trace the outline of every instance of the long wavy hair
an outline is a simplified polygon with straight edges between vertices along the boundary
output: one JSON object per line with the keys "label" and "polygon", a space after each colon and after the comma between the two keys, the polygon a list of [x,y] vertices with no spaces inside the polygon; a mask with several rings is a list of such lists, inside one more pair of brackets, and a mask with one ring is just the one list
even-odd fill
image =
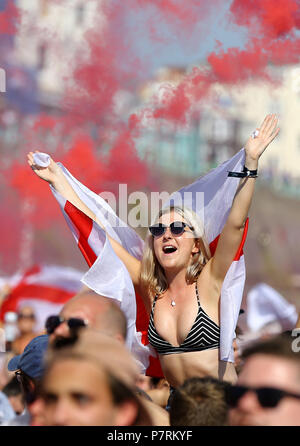
{"label": "long wavy hair", "polygon": [[[205,265],[211,257],[210,250],[205,235],[203,222],[199,218],[191,209],[184,207],[171,206],[160,211],[155,221],[156,224],[162,215],[174,212],[182,216],[184,220],[192,229],[196,243],[200,252],[193,254],[186,271],[186,283],[190,284],[194,283]],[[162,294],[168,289],[168,284],[164,270],[157,260],[154,250],[153,237],[150,233],[146,238],[144,252],[141,265],[141,283],[143,291],[149,295]]]}

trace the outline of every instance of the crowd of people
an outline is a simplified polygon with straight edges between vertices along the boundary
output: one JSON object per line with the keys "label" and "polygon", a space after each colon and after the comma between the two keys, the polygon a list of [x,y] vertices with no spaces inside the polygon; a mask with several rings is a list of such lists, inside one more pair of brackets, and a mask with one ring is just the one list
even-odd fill
{"label": "crowd of people", "polygon": [[[58,315],[49,316],[45,324],[45,332],[33,338],[29,328],[27,345],[22,349],[24,338],[11,346],[15,354],[7,363],[7,381],[2,387],[3,406],[14,408],[14,416],[7,414],[3,424],[8,425],[55,426],[67,425],[128,426],[193,426],[300,425],[300,358],[289,331],[257,340],[240,351],[233,336],[231,342],[235,352],[235,362],[220,359],[221,329],[220,298],[224,280],[242,240],[244,228],[252,200],[259,158],[279,132],[276,115],[269,115],[245,144],[245,162],[242,172],[230,172],[230,176],[241,178],[216,248],[212,256],[205,234],[205,228],[193,210],[174,206],[162,210],[149,229],[141,261],[110,235],[106,233],[114,252],[126,267],[136,292],[141,297],[149,319],[148,340],[158,356],[163,376],[157,379],[142,374],[135,356],[126,345],[128,322],[127,317],[115,300],[101,295],[86,286],[65,304]],[[49,182],[53,189],[99,225],[106,232],[105,226],[81,199],[64,176],[59,166],[51,158],[48,166],[38,166],[32,152],[28,155],[29,165],[40,178]],[[29,308],[22,308],[18,320],[33,321],[34,317]]]}
{"label": "crowd of people", "polygon": [[140,374],[136,361],[126,346],[126,318],[116,303],[89,290],[84,290],[65,304],[58,316],[50,316],[47,322],[46,333],[34,337],[20,354],[6,353],[8,357],[6,383],[2,381],[0,405],[0,418],[2,426],[74,426],[78,425],[115,426],[245,426],[300,425],[300,354],[292,349],[293,338],[290,331],[258,339],[236,355],[238,377],[235,383],[209,376],[196,376],[187,379],[170,394],[170,385],[166,379],[153,378]]}

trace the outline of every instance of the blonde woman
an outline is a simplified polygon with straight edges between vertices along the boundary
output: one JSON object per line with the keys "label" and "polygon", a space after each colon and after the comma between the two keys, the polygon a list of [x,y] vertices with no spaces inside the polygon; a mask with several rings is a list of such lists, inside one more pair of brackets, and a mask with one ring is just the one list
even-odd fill
{"label": "blonde woman", "polygon": [[[143,258],[141,262],[127,252],[120,244],[110,237],[113,248],[128,270],[136,290],[142,297],[150,318],[148,335],[150,344],[157,350],[165,377],[173,388],[181,385],[186,379],[196,376],[211,376],[233,382],[237,379],[234,363],[219,361],[220,329],[220,297],[222,284],[242,239],[244,225],[247,217],[253,195],[259,158],[270,143],[278,135],[277,119],[276,115],[268,115],[258,130],[256,137],[250,137],[245,146],[245,177],[241,179],[229,214],[218,243],[214,256],[210,256],[208,245],[205,239],[203,225],[191,210],[177,207],[164,210],[158,217],[156,223],[150,227]],[[34,164],[33,153],[28,154],[28,163],[38,176],[51,184],[61,195],[102,226],[90,209],[83,203],[65,178],[59,166],[51,159],[49,167],[43,168]]]}

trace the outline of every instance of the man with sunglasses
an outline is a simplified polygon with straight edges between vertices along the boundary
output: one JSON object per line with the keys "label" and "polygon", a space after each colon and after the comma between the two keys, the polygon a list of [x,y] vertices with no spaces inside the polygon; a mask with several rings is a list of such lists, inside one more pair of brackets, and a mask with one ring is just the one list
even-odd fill
{"label": "man with sunglasses", "polygon": [[37,333],[35,332],[36,318],[33,308],[29,306],[24,306],[19,310],[18,315],[17,324],[19,332],[18,337],[14,341],[12,345],[12,349],[15,354],[21,354],[26,346],[33,338],[37,336]]}
{"label": "man with sunglasses", "polygon": [[226,392],[227,402],[231,408],[229,417],[231,426],[264,426],[295,425],[300,426],[300,354],[292,351],[292,343],[293,339],[286,335],[279,335],[267,341],[261,341],[245,350],[243,354],[244,363],[238,379],[237,385],[227,387]]}
{"label": "man with sunglasses", "polygon": [[59,338],[67,338],[82,327],[87,327],[92,328],[109,336],[113,337],[123,343],[125,343],[127,331],[127,323],[125,315],[117,304],[111,299],[101,296],[90,290],[86,289],[69,300],[64,306],[59,314],[49,316],[45,324],[50,343]]}

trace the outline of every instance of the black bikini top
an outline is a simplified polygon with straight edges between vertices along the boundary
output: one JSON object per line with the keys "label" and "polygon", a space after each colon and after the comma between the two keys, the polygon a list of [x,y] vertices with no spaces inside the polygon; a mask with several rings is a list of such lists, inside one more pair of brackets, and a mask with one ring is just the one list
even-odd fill
{"label": "black bikini top", "polygon": [[196,284],[196,293],[198,304],[198,312],[195,321],[183,343],[178,346],[174,346],[160,336],[156,330],[154,323],[154,310],[158,295],[156,295],[152,306],[148,330],[148,339],[151,346],[155,348],[159,355],[165,355],[186,352],[202,351],[202,350],[219,348],[220,344],[220,328],[206,313],[200,305],[197,283]]}

